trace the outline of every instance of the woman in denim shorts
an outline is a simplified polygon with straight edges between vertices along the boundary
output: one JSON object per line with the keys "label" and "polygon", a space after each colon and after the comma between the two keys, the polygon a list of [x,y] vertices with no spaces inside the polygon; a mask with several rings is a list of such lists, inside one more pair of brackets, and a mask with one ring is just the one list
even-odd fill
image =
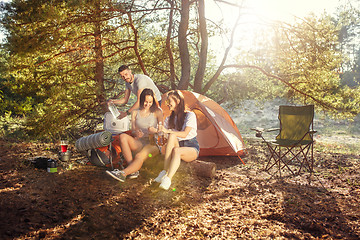
{"label": "woman in denim shorts", "polygon": [[196,138],[197,134],[197,124],[195,112],[185,110],[184,98],[181,92],[177,90],[168,92],[166,103],[171,112],[170,116],[165,119],[162,131],[168,135],[167,143],[165,147],[164,170],[163,169],[154,181],[160,183],[159,187],[166,190],[170,187],[172,178],[176,172],[180,165],[181,160],[188,162],[195,160],[199,154],[199,145]]}

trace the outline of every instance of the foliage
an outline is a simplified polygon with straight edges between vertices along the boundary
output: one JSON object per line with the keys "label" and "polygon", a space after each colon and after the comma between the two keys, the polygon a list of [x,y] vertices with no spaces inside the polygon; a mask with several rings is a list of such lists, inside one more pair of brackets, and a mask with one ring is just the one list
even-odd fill
{"label": "foliage", "polygon": [[339,74],[339,69],[343,59],[341,53],[338,49],[338,37],[339,26],[334,25],[328,16],[315,17],[310,15],[302,22],[287,26],[281,26],[277,30],[274,40],[276,50],[274,53],[274,64],[279,73],[278,75],[286,80],[293,87],[288,90],[287,95],[291,98],[299,102],[310,104],[316,104],[319,109],[324,109],[335,114],[342,114],[347,117],[354,116],[359,113],[359,91],[356,89],[350,89],[349,87],[341,85]]}
{"label": "foliage", "polygon": [[[3,23],[9,33],[7,40],[6,48],[9,53],[8,66],[5,85],[17,96],[28,96],[27,103],[33,107],[28,115],[27,127],[30,132],[53,137],[62,133],[64,129],[70,129],[74,126],[85,126],[90,129],[94,121],[98,121],[105,109],[102,103],[107,96],[118,89],[114,78],[119,63],[128,61],[134,58],[132,34],[128,30],[132,30],[124,10],[125,5],[106,1],[42,1],[15,1],[11,4],[5,5]],[[152,54],[155,58],[158,54]],[[150,46],[152,41],[148,41]],[[108,64],[104,64],[105,60]]]}
{"label": "foliage", "polygon": [[[251,51],[239,49],[239,53],[236,58],[237,67],[224,72],[223,74],[211,89],[219,95],[214,99],[224,99],[221,101],[226,101],[229,108],[236,108],[240,105],[242,105],[242,100],[246,100],[248,99],[261,101],[277,98],[286,97],[284,93],[286,88],[278,80],[268,76],[256,69],[250,66],[256,66],[268,72],[272,72],[272,61],[269,57],[269,51],[272,47],[267,39],[267,34],[259,31],[256,36],[257,41],[261,43],[256,49]],[[258,43],[254,42],[254,46]],[[219,91],[220,88],[223,91]]]}
{"label": "foliage", "polygon": [[24,141],[30,139],[28,135],[25,132],[23,128],[24,124],[24,118],[19,116],[13,117],[11,112],[6,112],[1,115],[0,116],[0,138],[13,139],[18,140],[16,139],[21,139]]}
{"label": "foliage", "polygon": [[[104,102],[109,96],[119,95],[124,88],[123,81],[118,81],[117,68],[123,64],[129,64],[134,72],[147,74],[159,85],[163,85],[164,89],[173,88],[192,89],[207,95],[220,102],[227,101],[236,106],[240,99],[256,98],[271,98],[275,96],[285,96],[299,102],[316,103],[320,108],[335,113],[342,112],[344,116],[351,116],[357,113],[359,108],[359,90],[345,86],[340,80],[338,72],[343,61],[338,48],[338,35],[340,27],[334,26],[328,17],[315,18],[311,16],[303,22],[298,22],[294,25],[284,24],[278,25],[274,31],[272,44],[267,38],[253,54],[243,54],[235,62],[227,63],[228,55],[234,41],[233,37],[236,27],[231,30],[206,20],[203,13],[205,0],[192,1],[185,0],[167,1],[142,1],[88,0],[54,1],[50,0],[28,1],[16,0],[1,6],[1,21],[7,32],[7,42],[5,48],[7,56],[1,84],[1,102],[3,111],[9,111],[13,114],[26,114],[26,125],[29,134],[40,135],[50,138],[58,138],[63,134],[74,133],[93,129],[107,110]],[[229,34],[229,46],[225,49],[223,60],[219,65],[215,64],[212,50],[208,49],[207,38],[221,33]],[[243,7],[231,1],[216,1],[220,4],[229,4],[240,11]]]}
{"label": "foliage", "polygon": [[243,104],[243,100],[251,99],[253,100],[257,100],[261,102],[272,99],[280,97],[285,97],[283,92],[284,88],[279,82],[271,78],[266,77],[265,75],[256,70],[252,69],[243,69],[242,71],[238,71],[231,73],[225,74],[216,82],[211,90],[211,97],[219,102],[227,102],[227,108],[232,109],[237,108]]}
{"label": "foliage", "polygon": [[352,88],[359,86],[360,82],[360,49],[359,45],[360,29],[360,10],[353,7],[353,1],[349,1],[338,9],[338,14],[333,20],[342,27],[339,32],[339,39],[341,51],[348,57],[345,60],[342,64],[342,69],[341,80],[343,85],[347,85]]}
{"label": "foliage", "polygon": [[[86,0],[58,1],[42,0],[40,1],[14,1],[2,7],[2,22],[8,34],[6,48],[9,56],[4,85],[9,88],[14,95],[24,97],[29,100],[25,102],[29,108],[27,125],[30,132],[53,137],[60,134],[65,129],[69,129],[85,120],[89,129],[93,121],[97,121],[107,109],[103,103],[106,98],[118,94],[123,85],[118,83],[116,72],[118,66],[125,63],[130,65],[134,72],[142,72],[149,75],[159,84],[170,87],[169,78],[173,76],[176,86],[180,81],[181,75],[172,75],[169,64],[169,53],[165,47],[164,27],[168,27],[172,31],[169,36],[171,53],[175,55],[172,62],[176,72],[181,72],[178,46],[170,39],[176,39],[181,17],[180,10],[181,1],[176,1],[173,8],[169,8],[169,1],[150,1],[145,3],[137,0],[125,2],[98,0]],[[191,65],[196,65],[197,61],[196,53],[198,48],[197,25],[197,20],[189,20],[189,29]],[[173,24],[168,23],[168,13],[174,9]],[[196,14],[196,5],[192,4],[188,10]]]}
{"label": "foliage", "polygon": [[[340,27],[334,25],[329,16],[322,16],[318,17],[310,15],[302,21],[298,21],[293,24],[281,23],[275,26],[270,47],[266,45],[262,48],[253,53],[255,63],[249,67],[259,70],[259,65],[262,73],[273,80],[262,83],[275,86],[272,88],[262,90],[270,94],[278,88],[278,84],[273,84],[274,80],[283,84],[285,97],[301,104],[316,104],[318,110],[325,110],[336,116],[352,117],[359,113],[359,90],[350,88],[341,84],[339,72],[343,58],[339,50],[338,33]],[[254,83],[256,87],[262,86],[256,79]],[[258,54],[259,50],[262,54]]]}

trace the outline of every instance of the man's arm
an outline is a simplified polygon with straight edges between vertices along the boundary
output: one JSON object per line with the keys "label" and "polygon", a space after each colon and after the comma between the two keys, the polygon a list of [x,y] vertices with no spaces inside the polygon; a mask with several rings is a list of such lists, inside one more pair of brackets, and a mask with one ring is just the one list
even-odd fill
{"label": "man's arm", "polygon": [[134,110],[138,109],[140,105],[140,95],[143,90],[144,89],[139,89],[137,93],[137,99],[133,106],[128,109],[129,114],[130,113]]}
{"label": "man's arm", "polygon": [[107,102],[109,103],[113,103],[119,105],[123,105],[127,103],[129,99],[131,93],[129,89],[126,89],[123,97],[119,99],[111,99]]}
{"label": "man's arm", "polygon": [[[139,98],[140,96],[139,91],[141,94],[142,88],[141,91],[139,89],[138,94],[138,98],[135,104],[125,112],[120,112],[120,116],[119,114],[118,119],[121,119],[125,117],[133,111],[134,110],[139,108],[135,106],[138,104],[139,106]],[[126,104],[128,101],[131,93],[129,89],[126,89],[124,97],[120,99],[116,100],[112,100],[113,103],[121,105],[124,104]]]}

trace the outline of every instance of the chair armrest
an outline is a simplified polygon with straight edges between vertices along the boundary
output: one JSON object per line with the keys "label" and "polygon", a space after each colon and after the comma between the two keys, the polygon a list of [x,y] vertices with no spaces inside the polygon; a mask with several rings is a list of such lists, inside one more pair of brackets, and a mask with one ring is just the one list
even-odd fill
{"label": "chair armrest", "polygon": [[250,128],[250,130],[253,130],[257,132],[262,132],[266,129],[257,127],[255,128]]}
{"label": "chair armrest", "polygon": [[249,128],[252,130],[256,131],[256,137],[262,137],[262,133],[265,132],[279,131],[280,129],[281,128],[276,128],[266,129],[257,127],[255,128]]}
{"label": "chair armrest", "polygon": [[262,139],[262,134],[265,129],[263,128],[255,127],[257,128],[249,128],[252,130],[256,131],[255,137],[256,136],[257,137],[261,137]]}
{"label": "chair armrest", "polygon": [[273,128],[265,130],[267,132],[275,131],[279,131],[281,129],[279,128]]}
{"label": "chair armrest", "polygon": [[255,131],[258,132],[264,132],[279,131],[280,129],[281,128],[276,128],[266,129],[257,127],[255,128],[250,128],[250,129]]}

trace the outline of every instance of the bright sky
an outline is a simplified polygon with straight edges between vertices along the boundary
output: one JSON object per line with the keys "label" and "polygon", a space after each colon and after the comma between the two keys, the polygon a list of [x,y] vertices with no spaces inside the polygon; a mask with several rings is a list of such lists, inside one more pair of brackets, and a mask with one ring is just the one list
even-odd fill
{"label": "bright sky", "polygon": [[[333,13],[343,0],[237,0],[238,3],[244,2],[248,9],[247,11],[249,14],[246,19],[246,23],[249,25],[253,24],[254,26],[259,24],[260,19],[263,21],[280,20],[287,21],[291,21],[294,15],[299,17],[303,17],[311,12],[318,14],[324,13],[324,9],[328,13]],[[213,0],[205,0],[206,8],[206,14],[207,18],[216,20],[222,17],[218,8],[215,4]],[[224,16],[225,14],[225,21],[229,24],[235,21],[236,13],[233,8],[230,7],[222,10]],[[0,0],[0,2],[7,2],[10,0]],[[0,42],[2,36],[0,32]],[[226,0],[230,2],[234,0]],[[221,5],[225,5],[222,2]]]}
{"label": "bright sky", "polygon": [[339,0],[246,0],[250,6],[254,8],[255,12],[275,20],[291,20],[294,15],[299,17],[303,17],[307,15],[311,12],[313,12],[317,14],[321,14],[325,11],[330,14],[334,12],[339,4]]}
{"label": "bright sky", "polygon": [[[236,2],[239,4],[243,2],[245,6],[249,9],[248,12],[251,13],[256,14],[261,17],[274,20],[291,20],[294,15],[299,17],[303,17],[311,12],[318,14],[325,12],[332,14],[338,5],[346,0],[237,0]],[[206,9],[207,17],[211,18],[219,13],[219,9],[216,5],[214,0],[206,0]],[[228,13],[235,9],[233,7],[229,7],[226,11],[223,11],[227,18],[231,18],[231,14]],[[233,0],[227,0],[230,2],[234,2]],[[225,3],[219,3],[223,6]]]}
{"label": "bright sky", "polygon": [[[244,9],[243,7],[239,28],[235,37],[235,48],[240,45],[244,48],[251,48],[253,44],[253,39],[251,39],[252,32],[255,32],[266,23],[270,23],[274,21],[281,21],[292,22],[297,17],[303,18],[312,12],[316,15],[320,15],[325,12],[329,14],[333,14],[338,6],[346,0],[237,0],[237,4],[243,3]],[[231,6],[219,9],[214,0],[206,0],[206,17],[215,21],[224,18],[225,24],[230,28],[232,28],[237,16],[237,8]],[[215,37],[209,40],[211,49],[218,48],[221,53],[220,46],[227,47],[227,43],[223,41],[220,37]],[[225,0],[228,2],[234,2],[235,0]],[[217,3],[221,6],[224,6],[224,3]]]}

